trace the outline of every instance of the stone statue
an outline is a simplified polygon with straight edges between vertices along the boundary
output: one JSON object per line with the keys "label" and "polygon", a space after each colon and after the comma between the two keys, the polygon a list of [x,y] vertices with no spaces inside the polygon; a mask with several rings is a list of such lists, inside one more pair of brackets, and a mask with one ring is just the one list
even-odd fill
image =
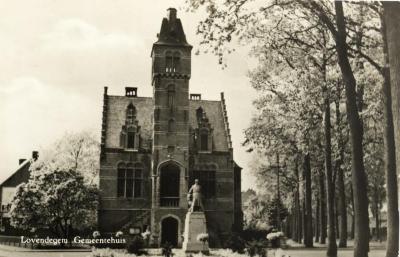
{"label": "stone statue", "polygon": [[195,179],[195,184],[193,184],[188,193],[188,196],[192,195],[192,203],[190,209],[189,207],[189,212],[193,212],[194,211],[196,206],[199,207],[201,211],[204,211],[204,207],[202,201],[201,187],[199,184],[199,180],[197,179]]}

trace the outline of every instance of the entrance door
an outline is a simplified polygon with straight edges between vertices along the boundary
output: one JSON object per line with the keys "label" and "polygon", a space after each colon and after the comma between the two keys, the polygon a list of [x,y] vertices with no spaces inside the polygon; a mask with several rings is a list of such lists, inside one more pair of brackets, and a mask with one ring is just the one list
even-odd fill
{"label": "entrance door", "polygon": [[175,247],[177,247],[178,243],[178,222],[175,218],[171,217],[166,217],[168,218],[163,219],[161,224],[162,228],[161,233],[161,243],[162,245],[168,242],[169,243],[173,245]]}
{"label": "entrance door", "polygon": [[180,170],[178,166],[174,164],[170,163],[161,168],[160,195],[160,205],[164,207],[175,207],[179,206],[179,193],[180,187],[179,183],[180,175]]}

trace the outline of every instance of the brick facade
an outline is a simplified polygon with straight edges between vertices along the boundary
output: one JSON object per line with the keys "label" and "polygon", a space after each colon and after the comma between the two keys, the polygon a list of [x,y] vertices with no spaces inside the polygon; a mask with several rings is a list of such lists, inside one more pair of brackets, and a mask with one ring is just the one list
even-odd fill
{"label": "brick facade", "polygon": [[100,173],[100,186],[101,194],[98,216],[99,228],[102,233],[114,233],[120,230],[127,232],[134,228],[144,231],[147,227],[152,233],[151,242],[157,246],[168,240],[180,247],[183,240],[184,221],[188,208],[187,192],[194,178],[200,178],[200,183],[207,192],[207,198],[204,203],[211,246],[220,246],[234,229],[242,229],[242,217],[240,193],[241,169],[234,161],[229,126],[223,92],[220,101],[201,100],[199,95],[192,99],[189,95],[189,83],[191,72],[191,54],[192,46],[187,43],[180,19],[176,18],[176,10],[171,8],[168,12],[168,18],[163,19],[157,42],[153,44],[151,55],[152,59],[152,80],[153,98],[138,97],[136,88],[127,88],[125,96],[109,96],[106,87],[104,92]]}

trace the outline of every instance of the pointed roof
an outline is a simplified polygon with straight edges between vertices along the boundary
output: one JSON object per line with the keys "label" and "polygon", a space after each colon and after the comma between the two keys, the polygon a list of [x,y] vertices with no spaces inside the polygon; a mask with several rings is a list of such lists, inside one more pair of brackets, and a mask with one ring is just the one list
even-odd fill
{"label": "pointed roof", "polygon": [[157,36],[158,38],[157,42],[154,43],[154,45],[174,45],[191,46],[191,45],[187,43],[185,33],[184,33],[182,24],[180,19],[177,18],[177,10],[174,8],[169,8],[167,11],[167,18],[163,18],[161,27],[160,32]]}

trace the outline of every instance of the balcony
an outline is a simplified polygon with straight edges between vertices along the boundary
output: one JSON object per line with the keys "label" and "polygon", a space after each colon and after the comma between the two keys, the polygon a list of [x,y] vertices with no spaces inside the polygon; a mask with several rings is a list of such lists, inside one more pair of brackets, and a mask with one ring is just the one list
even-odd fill
{"label": "balcony", "polygon": [[179,197],[161,197],[160,200],[160,206],[163,207],[179,207]]}

